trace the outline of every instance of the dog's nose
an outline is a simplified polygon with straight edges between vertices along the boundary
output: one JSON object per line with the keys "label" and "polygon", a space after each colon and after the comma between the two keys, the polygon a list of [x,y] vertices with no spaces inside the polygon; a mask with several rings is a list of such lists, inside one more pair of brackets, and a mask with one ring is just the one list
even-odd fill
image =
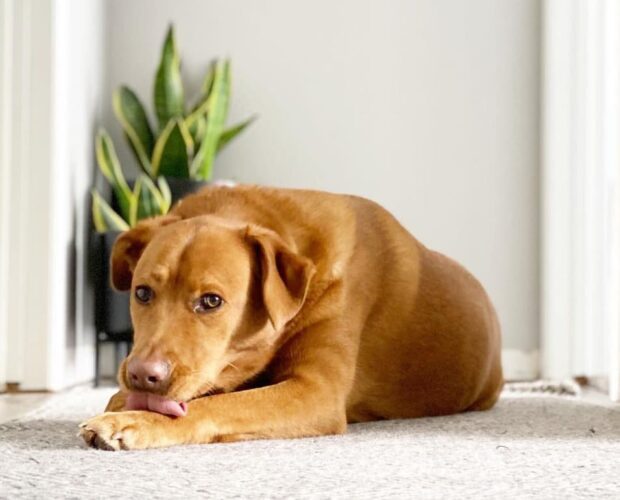
{"label": "dog's nose", "polygon": [[133,389],[144,391],[148,391],[155,392],[160,391],[166,388],[169,382],[170,372],[170,364],[164,360],[158,359],[145,359],[133,358],[128,362],[127,369],[130,383]]}

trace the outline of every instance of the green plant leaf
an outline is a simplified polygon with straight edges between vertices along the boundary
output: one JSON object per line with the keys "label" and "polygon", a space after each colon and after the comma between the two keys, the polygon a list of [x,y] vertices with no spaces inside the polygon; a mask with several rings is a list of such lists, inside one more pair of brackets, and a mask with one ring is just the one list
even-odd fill
{"label": "green plant leaf", "polygon": [[180,59],[177,51],[173,26],[170,25],[162,50],[160,62],[155,78],[154,91],[154,102],[160,130],[162,130],[172,118],[179,117],[184,115],[184,95],[183,86],[180,69]]}
{"label": "green plant leaf", "polygon": [[146,113],[142,104],[137,96],[132,90],[125,86],[122,86],[114,92],[113,99],[113,106],[114,112],[119,122],[122,126],[138,162],[141,167],[147,174],[151,175],[151,169],[150,160],[154,145],[154,137]]}
{"label": "green plant leaf", "polygon": [[213,60],[210,64],[207,73],[206,73],[201,86],[201,91],[204,96],[208,96],[212,89],[214,81],[215,76],[215,72],[217,60]]}
{"label": "green plant leaf", "polygon": [[167,181],[164,177],[157,177],[157,184],[160,192],[164,200],[163,213],[164,214],[168,213],[172,203],[172,197],[170,188]]}
{"label": "green plant leaf", "polygon": [[[160,191],[151,178],[147,176],[143,176],[143,189],[144,195],[148,200],[148,204],[145,204],[143,211],[150,214],[144,216],[152,216],[163,215],[167,213],[171,204],[166,200],[166,196]],[[159,185],[165,184],[166,188],[169,188],[164,178],[160,177],[158,180]],[[159,182],[161,179],[163,182]]]}
{"label": "green plant leaf", "polygon": [[171,119],[162,132],[157,141],[154,148],[152,162],[153,177],[165,176],[189,178],[189,160],[193,154],[193,142],[190,134],[182,119]]}
{"label": "green plant leaf", "polygon": [[228,104],[230,93],[230,63],[227,59],[226,61],[218,61],[216,66],[213,87],[210,97],[209,116],[208,114],[206,130],[199,149],[192,163],[191,169],[192,177],[204,180],[208,180],[212,177],[213,162],[217,149],[218,144],[226,119],[228,111]]}
{"label": "green plant leaf", "polygon": [[138,211],[140,195],[142,187],[142,181],[141,177],[136,180],[133,190],[132,195],[130,202],[130,206],[129,223],[130,227],[134,227],[138,220]]}
{"label": "green plant leaf", "polygon": [[104,129],[100,129],[96,138],[96,156],[99,168],[102,173],[111,184],[118,201],[122,215],[125,220],[129,220],[130,206],[130,201],[132,193],[124,177],[112,140]]}
{"label": "green plant leaf", "polygon": [[[195,147],[199,147],[201,141],[205,133],[207,124],[207,120],[205,115],[200,115],[192,124],[188,129],[192,137]],[[187,120],[185,121],[186,125],[187,125]]]}
{"label": "green plant leaf", "polygon": [[[209,98],[214,84],[217,61],[211,62],[211,64],[202,84],[200,99],[196,105],[192,108],[192,112],[185,118],[185,125],[192,131],[196,127],[199,120],[204,120],[205,116],[208,112],[210,104],[210,100]],[[196,141],[197,144],[200,141]]]}
{"label": "green plant leaf", "polygon": [[223,131],[220,136],[217,147],[217,153],[222,149],[239,134],[256,119],[256,116],[252,116],[246,120],[228,128]]}
{"label": "green plant leaf", "polygon": [[136,181],[133,191],[131,210],[130,224],[132,227],[144,218],[152,217],[166,214],[170,206],[162,194],[155,185],[153,181],[147,175],[141,175]]}
{"label": "green plant leaf", "polygon": [[129,229],[128,225],[109,205],[99,194],[94,188],[92,191],[92,213],[93,221],[96,231],[100,232],[115,231],[125,231]]}

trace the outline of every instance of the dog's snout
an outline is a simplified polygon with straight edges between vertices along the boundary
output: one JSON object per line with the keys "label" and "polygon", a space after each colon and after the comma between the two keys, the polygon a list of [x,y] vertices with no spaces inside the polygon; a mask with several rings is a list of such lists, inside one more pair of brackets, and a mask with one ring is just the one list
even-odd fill
{"label": "dog's snout", "polygon": [[132,388],[136,390],[145,391],[150,391],[155,392],[164,390],[168,386],[170,375],[170,364],[164,360],[158,359],[148,359],[132,358],[127,365],[128,378]]}

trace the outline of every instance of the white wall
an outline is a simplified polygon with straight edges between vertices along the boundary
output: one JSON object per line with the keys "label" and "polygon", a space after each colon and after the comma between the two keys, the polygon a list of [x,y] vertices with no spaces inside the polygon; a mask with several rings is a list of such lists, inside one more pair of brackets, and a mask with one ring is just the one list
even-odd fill
{"label": "white wall", "polygon": [[[538,243],[539,189],[538,134],[540,15],[537,0],[467,0],[340,0],[289,1],[285,0],[110,0],[106,2],[108,22],[106,123],[120,146],[121,134],[111,114],[110,91],[122,82],[134,87],[151,104],[152,79],[167,23],[175,22],[186,76],[194,91],[210,58],[221,55],[232,56],[234,76],[232,121],[256,112],[261,116],[250,131],[219,158],[217,176],[259,183],[356,193],[375,199],[387,207],[424,243],[461,261],[476,274],[487,287],[499,311],[507,348],[532,350],[538,347]],[[121,158],[129,159],[126,146]]]}
{"label": "white wall", "polygon": [[[3,129],[3,212],[3,227],[2,250],[6,273],[2,276],[7,286],[0,332],[6,343],[6,355],[5,382],[21,382],[23,389],[47,388],[48,356],[50,341],[50,282],[49,269],[50,209],[51,145],[51,103],[52,15],[51,1],[41,1],[36,7],[31,0],[4,0],[4,33],[9,34],[3,41],[5,61],[2,71],[5,90],[11,97],[2,107],[3,122],[11,125]],[[47,82],[40,86],[34,82]]]}
{"label": "white wall", "polygon": [[609,393],[614,400],[620,400],[620,77],[620,3],[615,0],[587,1],[546,0],[544,9],[543,52],[545,61],[543,79],[542,160],[543,190],[542,221],[543,230],[542,253],[542,330],[541,334],[542,372],[545,377],[558,379],[584,375],[604,387],[609,380]]}
{"label": "white wall", "polygon": [[0,390],[5,386],[8,364],[8,306],[10,291],[8,276],[9,272],[9,247],[8,242],[10,234],[10,190],[11,171],[10,167],[11,157],[11,114],[6,111],[10,106],[12,99],[12,73],[6,69],[13,65],[13,3],[8,0],[0,0],[0,108],[5,111],[0,113]]}

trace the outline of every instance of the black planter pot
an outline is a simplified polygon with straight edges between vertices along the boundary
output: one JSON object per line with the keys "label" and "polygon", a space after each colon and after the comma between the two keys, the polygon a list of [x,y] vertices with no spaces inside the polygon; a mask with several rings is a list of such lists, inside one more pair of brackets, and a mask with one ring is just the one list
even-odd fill
{"label": "black planter pot", "polygon": [[110,281],[110,258],[113,245],[120,232],[111,231],[104,233],[92,233],[92,265],[95,293],[95,323],[98,335],[103,340],[115,340],[124,341],[131,338],[132,332],[132,327],[129,306],[129,292],[118,292],[112,288]]}
{"label": "black planter pot", "polygon": [[166,180],[170,188],[173,204],[188,195],[195,193],[204,187],[212,183],[209,181],[201,181],[190,179],[174,177],[166,177]]}

